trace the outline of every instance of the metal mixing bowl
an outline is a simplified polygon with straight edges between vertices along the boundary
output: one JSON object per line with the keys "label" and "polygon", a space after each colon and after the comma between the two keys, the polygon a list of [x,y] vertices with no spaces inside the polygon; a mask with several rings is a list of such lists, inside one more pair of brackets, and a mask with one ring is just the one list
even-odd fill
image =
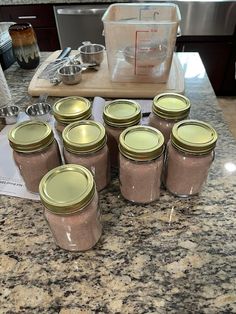
{"label": "metal mixing bowl", "polygon": [[18,106],[13,105],[11,106],[7,106],[0,108],[0,119],[1,123],[5,125],[12,124],[16,123],[17,121],[18,115],[20,110]]}
{"label": "metal mixing bowl", "polygon": [[82,62],[84,63],[100,65],[103,60],[104,56],[105,47],[103,45],[97,44],[93,44],[90,42],[83,42],[83,45],[78,48],[79,54],[80,52]]}
{"label": "metal mixing bowl", "polygon": [[45,102],[40,102],[42,103],[36,103],[31,105],[27,107],[25,111],[28,116],[33,120],[37,120],[41,121],[46,122],[50,120],[51,106],[50,104]]}
{"label": "metal mixing bowl", "polygon": [[71,85],[77,84],[81,82],[82,78],[82,67],[79,65],[65,65],[58,70],[58,75],[60,79],[64,84]]}

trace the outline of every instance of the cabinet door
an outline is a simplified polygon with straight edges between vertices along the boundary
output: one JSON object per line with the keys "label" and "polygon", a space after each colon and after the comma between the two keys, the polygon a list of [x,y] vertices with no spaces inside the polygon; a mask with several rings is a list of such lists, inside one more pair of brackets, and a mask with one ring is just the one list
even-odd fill
{"label": "cabinet door", "polygon": [[1,22],[2,21],[12,21],[18,23],[25,23],[23,22],[31,23],[34,28],[41,27],[51,27],[55,26],[55,20],[53,11],[53,7],[50,5],[45,5],[41,4],[39,5],[19,5],[5,6],[1,6],[0,15]]}
{"label": "cabinet door", "polygon": [[18,23],[22,23],[26,22],[31,24],[33,27],[37,37],[39,47],[41,51],[52,51],[60,49],[59,41],[56,26],[54,14],[52,5],[41,4],[39,5],[19,5],[5,6],[1,6],[0,13],[0,21],[14,22]]}
{"label": "cabinet door", "polygon": [[177,45],[177,51],[192,52],[197,52],[199,53],[204,65],[210,81],[212,85],[214,90],[217,95],[221,93],[222,83],[225,77],[232,49],[232,42],[183,42],[178,44]]}
{"label": "cabinet door", "polygon": [[223,95],[232,96],[236,96],[236,46],[233,51],[232,49],[232,53],[228,64],[226,73],[224,79],[222,83],[221,92],[220,94]]}
{"label": "cabinet door", "polygon": [[60,48],[59,42],[57,34],[57,30],[54,28],[35,28],[35,32],[36,34],[39,47],[40,51],[52,51],[59,50]]}

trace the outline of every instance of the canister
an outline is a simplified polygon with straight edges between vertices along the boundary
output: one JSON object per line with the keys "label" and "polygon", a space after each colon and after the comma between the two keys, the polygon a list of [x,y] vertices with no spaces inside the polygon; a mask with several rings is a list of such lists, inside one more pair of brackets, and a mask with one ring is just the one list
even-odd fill
{"label": "canister", "polygon": [[116,167],[118,166],[118,162],[119,148],[118,150],[119,137],[122,131],[131,126],[139,124],[141,119],[141,108],[138,102],[132,100],[122,99],[118,99],[105,104],[103,114],[104,125],[107,133],[107,142],[110,154],[111,166]]}
{"label": "canister", "polygon": [[149,203],[158,199],[160,195],[161,175],[162,175],[163,159],[164,137],[160,131],[154,128],[147,126],[134,126],[128,128],[121,133],[119,140],[119,145],[120,155],[119,153],[120,163],[119,175],[120,179],[120,191],[124,198],[135,203]]}
{"label": "canister", "polygon": [[9,27],[9,33],[12,40],[12,44],[13,52],[17,62],[21,68],[26,69],[35,69],[39,65],[40,59],[40,53],[35,32],[31,24],[29,23],[15,23]]}
{"label": "canister", "polygon": [[91,118],[92,112],[91,102],[87,99],[83,97],[75,96],[70,96],[61,99],[54,103],[54,104],[52,109],[55,120],[55,126],[57,131],[61,134],[65,127],[70,123]]}
{"label": "canister", "polygon": [[40,181],[45,174],[50,170],[60,165],[61,163],[61,158],[57,142],[54,138],[53,132],[49,124],[41,121],[24,121],[14,126],[10,131],[8,137],[10,146],[13,148],[13,158],[20,171],[21,175],[24,180],[27,189],[31,192],[38,193],[38,189]]}
{"label": "canister", "polygon": [[156,128],[160,130],[164,136],[165,142],[166,144],[170,137],[171,132],[173,125],[177,122],[182,120],[187,119],[190,111],[190,102],[188,98],[180,94],[174,93],[163,93],[154,97],[153,102],[152,108],[152,112],[149,117],[148,125]]}
{"label": "canister", "polygon": [[88,169],[80,165],[70,164],[57,167],[46,174],[42,179],[40,183],[39,190],[41,201],[44,206],[44,215],[55,241],[57,245],[63,249],[71,251],[84,251],[92,248],[98,241],[102,233],[102,227],[100,219],[100,211],[98,205],[98,196],[92,174]]}
{"label": "canister", "polygon": [[97,190],[99,191],[106,187],[110,181],[110,164],[109,153],[108,148],[106,142],[106,134],[104,126],[100,123],[92,120],[84,120],[72,123],[66,127],[63,131],[62,135],[64,148],[64,158],[66,163],[80,164],[80,165],[84,166],[90,170],[94,176],[96,184]]}
{"label": "canister", "polygon": [[214,158],[214,150],[217,140],[217,134],[214,128],[210,125],[202,121],[194,120],[184,120],[175,124],[172,129],[171,138],[167,146],[167,154],[165,172],[165,186],[170,192],[178,196],[186,197],[196,195],[201,191],[203,185],[207,178],[210,167]]}

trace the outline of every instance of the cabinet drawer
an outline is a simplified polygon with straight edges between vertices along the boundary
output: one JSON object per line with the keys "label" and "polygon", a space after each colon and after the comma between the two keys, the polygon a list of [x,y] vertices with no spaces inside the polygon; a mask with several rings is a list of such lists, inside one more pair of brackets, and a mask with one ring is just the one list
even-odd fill
{"label": "cabinet drawer", "polygon": [[43,5],[29,5],[5,6],[1,6],[0,15],[0,20],[3,21],[12,21],[18,23],[22,23],[27,22],[31,23],[33,27],[51,27],[55,26],[55,20],[53,11],[53,7],[51,5],[47,5],[41,4]]}

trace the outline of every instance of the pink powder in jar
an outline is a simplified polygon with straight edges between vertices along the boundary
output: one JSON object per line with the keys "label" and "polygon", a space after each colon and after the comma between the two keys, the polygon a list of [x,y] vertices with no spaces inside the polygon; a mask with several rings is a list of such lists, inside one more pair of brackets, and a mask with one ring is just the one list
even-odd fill
{"label": "pink powder in jar", "polygon": [[136,127],[131,127],[122,132],[120,136],[120,143],[119,147],[120,151],[120,168],[119,170],[120,186],[121,193],[125,199],[137,203],[149,203],[159,198],[160,194],[161,177],[163,162],[163,150],[164,138],[160,131],[159,131],[154,128],[146,126],[134,126]]}
{"label": "pink powder in jar", "polygon": [[160,131],[161,131],[164,137],[165,143],[166,143],[169,141],[172,128],[177,121],[178,123],[178,120],[167,120],[159,117],[153,113],[151,113],[149,117],[148,125],[154,127]]}
{"label": "pink powder in jar", "polygon": [[119,165],[119,148],[118,150],[119,137],[123,130],[125,130],[125,128],[116,128],[105,124],[105,126],[107,137],[107,144],[109,148],[110,158],[111,163],[112,167],[118,167]]}
{"label": "pink powder in jar", "polygon": [[70,97],[65,97],[60,99],[53,104],[52,110],[55,120],[55,127],[59,134],[60,136],[63,131],[65,127],[71,123],[78,121],[80,121],[86,119],[92,119],[92,108],[91,104],[89,100],[83,97],[75,96],[68,96]]}
{"label": "pink powder in jar", "polygon": [[166,145],[170,137],[171,131],[174,124],[178,122],[187,118],[189,114],[190,108],[190,102],[188,98],[182,95],[175,93],[163,93],[154,97],[153,101],[152,112],[149,117],[148,121],[148,125],[156,128],[161,131],[164,137]]}
{"label": "pink powder in jar", "polygon": [[39,184],[41,179],[47,172],[61,164],[61,158],[58,145],[55,139],[50,126],[46,123],[39,121],[25,121],[18,124],[9,132],[9,142],[13,150],[13,157],[28,190],[34,193],[38,193]]}
{"label": "pink powder in jar", "polygon": [[81,166],[72,164],[68,164],[54,169],[44,176],[40,184],[40,194],[41,200],[45,208],[44,215],[57,245],[63,249],[71,251],[85,251],[93,248],[100,238],[102,233],[102,227],[100,219],[100,211],[98,207],[98,196],[92,174],[89,170]]}
{"label": "pink powder in jar", "polygon": [[87,120],[83,120],[81,121],[75,122],[66,127],[63,132],[62,135],[64,147],[64,157],[66,163],[70,163],[79,164],[89,169],[93,174],[95,179],[97,190],[99,191],[106,187],[110,181],[110,159],[109,152],[108,148],[106,144],[106,132],[104,127],[101,123],[93,121]]}
{"label": "pink powder in jar", "polygon": [[216,131],[208,124],[201,121],[193,120],[184,120],[175,124],[172,130],[171,139],[168,143],[167,148],[167,156],[165,164],[164,179],[164,183],[167,189],[172,193],[178,196],[185,197],[196,195],[201,191],[203,185],[207,178],[210,167],[214,157],[214,149],[217,139]]}
{"label": "pink powder in jar", "polygon": [[110,154],[111,166],[114,167],[118,167],[119,155],[118,142],[119,144],[119,137],[122,131],[131,126],[139,124],[141,119],[141,109],[140,105],[136,102],[132,100],[123,99],[119,99],[109,102],[107,102],[104,107],[103,116],[104,124],[107,134],[107,143],[109,150]]}

